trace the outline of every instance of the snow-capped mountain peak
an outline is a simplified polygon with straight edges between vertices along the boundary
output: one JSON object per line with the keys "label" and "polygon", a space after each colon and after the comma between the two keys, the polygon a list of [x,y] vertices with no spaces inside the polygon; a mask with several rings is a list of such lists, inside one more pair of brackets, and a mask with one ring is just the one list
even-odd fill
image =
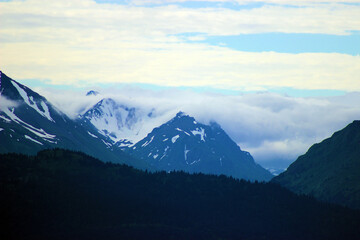
{"label": "snow-capped mountain peak", "polygon": [[113,98],[104,98],[80,116],[80,120],[85,124],[91,123],[101,134],[108,137],[112,140],[112,144],[115,144],[120,147],[124,147],[131,146],[143,138],[155,127],[164,122],[159,122],[153,111],[146,111],[138,108],[126,106],[126,105],[118,103]]}
{"label": "snow-capped mountain peak", "polygon": [[104,98],[87,111],[80,117],[87,120],[98,129],[100,133],[109,137],[115,142],[119,141],[124,139],[124,136],[132,135],[133,131],[136,131],[136,124],[138,120],[135,108],[129,108],[123,105],[116,103],[113,99],[109,98]]}

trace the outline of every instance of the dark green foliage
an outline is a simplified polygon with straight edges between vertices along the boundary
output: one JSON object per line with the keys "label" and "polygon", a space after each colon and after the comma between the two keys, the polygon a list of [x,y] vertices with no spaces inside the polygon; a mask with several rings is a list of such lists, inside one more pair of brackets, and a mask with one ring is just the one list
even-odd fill
{"label": "dark green foliage", "polygon": [[335,203],[354,208],[360,209],[360,121],[355,121],[339,132],[334,133],[332,137],[312,146],[305,155],[301,156],[283,173],[271,180],[297,193],[311,195],[321,200]]}
{"label": "dark green foliage", "polygon": [[216,239],[352,239],[360,234],[360,212],[318,202],[308,197],[296,195],[277,185],[269,183],[252,183],[223,176],[213,176],[201,174],[188,174],[183,172],[159,173],[142,172],[127,166],[101,162],[82,153],[57,149],[41,151],[35,157],[16,154],[8,154],[0,155],[0,239]]}

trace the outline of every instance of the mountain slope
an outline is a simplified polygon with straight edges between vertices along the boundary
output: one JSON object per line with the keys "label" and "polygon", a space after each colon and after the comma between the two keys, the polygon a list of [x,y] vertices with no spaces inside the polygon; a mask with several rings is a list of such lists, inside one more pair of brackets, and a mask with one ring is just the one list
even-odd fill
{"label": "mountain slope", "polygon": [[14,154],[0,155],[0,205],[1,239],[157,239],[276,239],[280,240],[333,239],[357,239],[360,233],[360,215],[358,211],[353,211],[341,207],[324,204],[303,196],[298,196],[285,189],[274,184],[254,183],[226,178],[199,174],[193,175],[182,173],[147,173],[124,166],[103,163],[93,158],[80,153],[56,149],[43,151],[32,157]]}
{"label": "mountain slope", "polygon": [[335,133],[329,138],[319,143],[312,146],[305,155],[300,156],[286,171],[273,179],[272,181],[281,185],[297,193],[311,195],[321,200],[335,203],[354,208],[360,209],[360,121],[355,121],[343,129]]}
{"label": "mountain slope", "polygon": [[230,138],[221,128],[218,124],[213,123],[209,126],[196,122],[195,119],[180,112],[175,118],[155,129],[145,138],[126,151],[138,158],[144,159],[155,169],[170,171],[175,170],[183,170],[189,172],[198,172],[216,174],[223,174],[239,178],[253,180],[268,181],[273,176],[259,165],[255,163],[252,157],[248,152],[242,151],[238,145],[230,139]]}
{"label": "mountain slope", "polygon": [[109,161],[118,162],[119,157],[126,160],[129,165],[142,166],[141,161],[133,159],[125,154],[119,149],[113,148],[107,143],[108,139],[101,135],[95,128],[88,126],[85,128],[72,120],[56,108],[42,96],[33,91],[29,88],[11,79],[0,71],[1,86],[0,87],[1,98],[0,109],[0,137],[1,141],[0,148],[0,153],[13,152],[29,154],[33,154],[42,149],[58,147],[76,150],[85,152],[102,160]]}

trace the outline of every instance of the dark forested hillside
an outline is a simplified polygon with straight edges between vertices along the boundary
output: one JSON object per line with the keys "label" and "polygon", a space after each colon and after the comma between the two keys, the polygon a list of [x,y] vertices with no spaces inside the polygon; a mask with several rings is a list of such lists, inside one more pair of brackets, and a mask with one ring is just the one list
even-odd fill
{"label": "dark forested hillside", "polygon": [[223,176],[212,176],[200,174],[187,174],[182,172],[160,173],[141,172],[130,167],[102,162],[81,153],[57,149],[41,151],[35,157],[16,154],[8,154],[0,155],[0,239],[216,239],[353,239],[360,234],[360,215],[357,211],[318,202],[305,196],[298,196],[277,185],[269,183],[252,183],[242,180],[237,180]]}
{"label": "dark forested hillside", "polygon": [[313,196],[318,199],[324,201],[331,202],[354,208],[360,209],[360,121],[354,121],[343,129],[333,134],[333,136],[319,143],[312,146],[307,153],[301,156],[283,173],[271,180],[299,194],[307,194]]}

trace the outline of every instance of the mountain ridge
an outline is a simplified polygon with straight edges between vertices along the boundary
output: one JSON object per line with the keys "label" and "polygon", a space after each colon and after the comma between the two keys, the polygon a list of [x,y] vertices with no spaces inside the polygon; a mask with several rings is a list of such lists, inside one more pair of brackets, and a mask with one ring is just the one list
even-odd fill
{"label": "mountain ridge", "polygon": [[354,208],[360,209],[360,120],[355,120],[344,128],[336,132],[330,137],[310,147],[308,151],[288,167],[287,171],[272,179],[272,181],[281,185],[297,193],[310,195],[320,200],[335,203]]}

